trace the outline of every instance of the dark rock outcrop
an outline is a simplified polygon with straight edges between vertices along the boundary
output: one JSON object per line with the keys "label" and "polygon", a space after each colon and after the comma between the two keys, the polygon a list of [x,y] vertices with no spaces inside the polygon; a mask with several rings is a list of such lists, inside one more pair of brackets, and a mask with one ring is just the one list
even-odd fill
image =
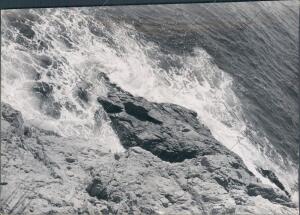
{"label": "dark rock outcrop", "polygon": [[267,178],[272,182],[279,188],[286,193],[286,195],[290,197],[290,195],[286,190],[284,186],[279,180],[277,176],[276,177],[275,173],[270,170],[266,170],[261,168],[258,168],[258,170],[263,176]]}
{"label": "dark rock outcrop", "polygon": [[138,146],[149,151],[163,160],[171,162],[181,162],[186,159],[191,159],[200,156],[222,153],[226,154],[230,153],[224,146],[214,139],[209,129],[199,122],[197,118],[197,113],[180,106],[172,104],[166,104],[152,103],[140,97],[135,97],[112,84],[105,76],[103,79],[109,90],[107,98],[99,97],[98,101],[103,107],[105,111],[109,116],[112,122],[112,126],[118,135],[124,147],[127,148]]}
{"label": "dark rock outcrop", "polygon": [[[140,147],[156,156],[160,159],[171,163],[172,165],[181,166],[180,170],[175,168],[174,171],[183,171],[179,174],[188,174],[182,169],[189,168],[199,169],[192,174],[198,175],[205,178],[212,183],[217,184],[226,192],[231,196],[236,196],[234,193],[238,190],[245,192],[249,196],[260,196],[272,202],[288,206],[293,207],[289,197],[279,191],[267,186],[261,184],[257,178],[249,171],[240,158],[217,141],[206,126],[200,123],[195,112],[174,104],[169,104],[150,102],[143,98],[134,96],[112,83],[105,74],[101,74],[100,76],[108,91],[107,97],[99,97],[98,102],[102,105],[104,110],[109,117],[113,128],[119,137],[122,144],[125,148]],[[238,198],[232,197],[241,205],[244,200]],[[201,168],[197,166],[201,164]],[[186,175],[183,177],[190,177]]]}
{"label": "dark rock outcrop", "polygon": [[263,187],[257,184],[249,184],[247,187],[247,192],[249,195],[250,196],[257,196],[259,195],[266,199],[267,199],[273,202],[289,206],[293,206],[294,205],[290,202],[288,197],[284,195],[277,193],[276,192],[274,189],[267,187]]}

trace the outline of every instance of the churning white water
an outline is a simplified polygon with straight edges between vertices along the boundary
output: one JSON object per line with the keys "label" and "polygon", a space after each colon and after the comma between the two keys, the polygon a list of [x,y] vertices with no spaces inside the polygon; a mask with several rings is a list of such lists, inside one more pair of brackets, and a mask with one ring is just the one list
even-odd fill
{"label": "churning white water", "polygon": [[[33,29],[36,35],[35,39],[29,40],[13,28],[6,28],[6,22],[3,18],[2,26],[2,30],[4,34],[2,38],[2,50],[1,61],[2,70],[1,97],[3,101],[8,103],[21,112],[26,121],[40,128],[52,130],[65,137],[76,137],[87,140],[86,143],[91,145],[96,144],[105,148],[113,152],[119,152],[124,150],[119,141],[119,140],[107,121],[103,119],[95,120],[95,112],[100,108],[96,101],[96,97],[100,95],[105,95],[105,90],[96,78],[97,70],[97,62],[93,62],[88,53],[98,52],[95,50],[91,50],[87,51],[82,48],[86,46],[89,50],[93,41],[89,38],[87,33],[82,34],[82,32],[87,30],[71,23],[72,16],[81,15],[78,13],[54,12],[50,17],[42,16],[36,11],[32,11],[33,14],[39,17],[41,22],[33,24]],[[33,77],[39,72],[41,79],[38,81],[52,83],[56,86],[53,90],[55,100],[63,104],[67,103],[75,107],[76,111],[69,111],[63,106],[61,112],[61,117],[57,120],[44,114],[38,107],[38,99],[33,95],[31,90],[34,82]],[[91,96],[89,104],[83,104],[74,96],[74,92],[77,88],[86,85]],[[74,49],[68,50],[60,38],[64,36],[60,28],[63,26],[69,29],[65,36],[69,34],[79,46],[73,43]],[[53,48],[45,50],[30,49],[40,42],[41,40]],[[25,47],[23,43],[17,42],[20,37],[29,44],[29,48]],[[42,60],[49,61],[49,65],[45,67]],[[10,11],[6,13],[19,13]],[[78,17],[76,22],[80,21],[80,17]],[[60,26],[56,23],[64,23]]]}
{"label": "churning white water", "polygon": [[[240,156],[251,171],[265,183],[271,184],[269,180],[261,176],[256,169],[258,167],[273,170],[283,183],[290,193],[297,180],[297,170],[286,169],[278,153],[277,164],[264,153],[264,145],[268,145],[268,139],[259,137],[261,144],[256,144],[251,140],[256,134],[245,119],[240,102],[232,88],[232,80],[230,76],[218,68],[206,51],[200,48],[195,48],[193,54],[181,55],[163,53],[155,44],[148,42],[141,37],[133,26],[120,22],[109,21],[102,23],[84,10],[66,9],[47,10],[45,14],[35,10],[30,11],[40,19],[32,25],[36,35],[33,40],[27,41],[32,46],[36,45],[43,41],[48,45],[48,49],[38,50],[26,47],[16,41],[18,37],[24,37],[15,29],[6,27],[6,20],[3,18],[2,29],[4,34],[2,44],[2,99],[21,111],[25,118],[33,124],[53,130],[65,136],[75,136],[86,138],[90,144],[109,145],[115,152],[123,150],[116,136],[106,120],[101,118],[101,125],[96,125],[95,112],[100,108],[95,99],[100,95],[105,95],[106,90],[97,79],[97,73],[106,72],[113,82],[117,83],[120,87],[136,96],[142,96],[150,101],[159,102],[174,103],[196,111],[200,120],[212,131],[213,136],[228,148]],[[54,98],[62,104],[70,103],[76,106],[77,113],[67,110],[63,105],[60,119],[54,119],[45,115],[39,110],[36,99],[30,92],[33,81],[31,76],[35,71],[41,74],[41,80],[61,87],[53,89]],[[74,94],[74,90],[81,86],[85,86],[90,97],[88,104],[82,104]],[[161,67],[158,59],[164,58],[179,62],[182,66],[165,69]],[[51,62],[46,67],[41,64],[42,59],[47,59]],[[16,13],[13,11],[4,13]]]}

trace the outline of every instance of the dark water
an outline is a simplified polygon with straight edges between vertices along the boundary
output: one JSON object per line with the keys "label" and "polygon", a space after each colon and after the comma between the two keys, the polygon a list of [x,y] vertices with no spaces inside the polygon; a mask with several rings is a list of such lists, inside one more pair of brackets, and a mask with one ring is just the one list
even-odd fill
{"label": "dark water", "polygon": [[146,6],[107,8],[108,13],[104,15],[99,12],[96,16],[101,20],[106,18],[124,20],[133,25],[149,40],[159,44],[163,52],[175,52],[183,55],[187,52],[191,52],[196,47],[202,47],[213,57],[216,64],[224,71],[230,74],[234,79],[235,92],[242,102],[243,108],[246,113],[247,119],[258,133],[265,133],[273,146],[283,155],[291,159],[296,164],[298,160],[299,129],[298,86],[298,63],[299,57],[298,53],[299,41],[298,35],[299,17],[299,3],[295,2],[269,2],[239,3],[180,5],[156,6]]}

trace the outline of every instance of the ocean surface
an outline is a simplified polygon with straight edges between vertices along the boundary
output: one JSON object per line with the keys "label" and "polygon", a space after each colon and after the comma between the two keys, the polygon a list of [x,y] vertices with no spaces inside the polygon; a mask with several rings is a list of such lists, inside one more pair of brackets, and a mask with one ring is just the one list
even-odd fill
{"label": "ocean surface", "polygon": [[[21,111],[25,119],[35,125],[47,129],[51,129],[64,136],[86,139],[88,144],[102,144],[114,151],[124,150],[106,119],[94,119],[97,108],[97,96],[107,93],[97,80],[98,72],[105,72],[111,80],[134,95],[143,97],[151,101],[172,103],[184,106],[197,112],[200,120],[208,126],[215,138],[240,156],[251,171],[265,183],[271,183],[259,174],[258,168],[270,169],[279,177],[295,202],[298,202],[299,112],[298,100],[299,92],[299,63],[299,40],[298,36],[299,20],[299,1],[271,2],[202,4],[130,6],[81,8],[16,10],[2,11],[1,35],[2,39],[1,68],[2,73],[1,86],[1,99]],[[45,104],[34,92],[40,82],[50,85],[52,96]],[[101,129],[95,125],[102,123]],[[43,92],[47,95],[47,89]]]}

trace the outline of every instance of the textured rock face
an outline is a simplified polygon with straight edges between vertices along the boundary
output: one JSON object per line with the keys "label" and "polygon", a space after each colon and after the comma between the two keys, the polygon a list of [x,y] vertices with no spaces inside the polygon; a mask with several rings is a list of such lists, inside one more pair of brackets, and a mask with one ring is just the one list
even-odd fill
{"label": "textured rock face", "polygon": [[197,214],[256,214],[297,214],[297,210],[284,192],[261,184],[245,166],[240,158],[216,141],[207,128],[199,122],[195,112],[176,105],[152,103],[142,98],[135,97],[121,89],[110,81],[106,76],[102,74],[102,82],[107,88],[107,97],[97,98],[100,104],[95,116],[106,114],[103,118],[109,118],[112,126],[127,151],[123,153],[113,154],[96,144],[89,144],[83,139],[78,138],[74,139],[61,137],[53,132],[40,129],[29,124],[22,117],[21,112],[15,110],[8,104],[1,103],[1,135],[3,158],[3,180],[8,184],[2,187],[0,207],[0,212],[11,214],[142,214],[170,214],[174,215]]}
{"label": "textured rock face", "polygon": [[[246,168],[241,159],[227,149],[214,138],[208,128],[199,122],[195,112],[173,104],[161,104],[149,102],[142,98],[134,96],[124,91],[110,82],[108,78],[103,73],[102,78],[108,89],[108,93],[107,98],[98,98],[104,109],[109,116],[112,122],[112,126],[118,135],[123,145],[127,148],[138,146],[150,152],[158,157],[162,160],[170,162],[182,162],[187,165],[180,170],[184,173],[184,169],[192,167],[199,168],[199,164],[204,169],[198,169],[195,174],[207,175],[207,181],[211,180],[221,186],[229,195],[236,190],[241,190],[251,196],[261,196],[269,201],[289,206],[293,205],[287,196],[281,193],[279,194],[272,188],[265,187],[259,184],[257,180],[251,172]],[[213,169],[212,161],[216,164]],[[243,201],[239,198],[238,202]]]}
{"label": "textured rock face", "polygon": [[282,183],[279,180],[275,174],[270,170],[266,170],[261,168],[257,170],[263,175],[263,176],[267,178],[272,182],[280,189],[285,192],[288,197],[290,197],[290,195],[286,190]]}
{"label": "textured rock face", "polygon": [[2,157],[2,182],[8,183],[1,188],[0,209],[0,213],[7,214],[34,214],[38,215],[47,214],[101,214],[98,207],[88,201],[92,198],[86,193],[85,189],[90,178],[89,173],[91,169],[104,162],[110,154],[98,145],[88,145],[84,139],[63,138],[53,132],[37,128],[30,125],[23,119],[21,113],[13,109],[10,105],[1,103],[1,131]]}
{"label": "textured rock face", "polygon": [[212,155],[222,153],[226,154],[231,153],[213,138],[210,131],[202,124],[200,124],[197,118],[197,113],[182,107],[172,104],[161,104],[149,102],[142,98],[133,96],[110,83],[108,79],[103,74],[103,79],[109,90],[107,98],[98,98],[98,102],[102,105],[104,109],[109,116],[112,122],[112,126],[119,136],[121,141],[125,148],[137,146],[149,151],[163,160],[171,162],[180,162],[186,159],[190,159],[202,155]]}
{"label": "textured rock face", "polygon": [[23,120],[23,116],[22,118],[21,112],[14,110],[10,105],[2,103],[1,106],[1,120],[2,118],[13,127],[18,129],[22,130],[24,121]]}
{"label": "textured rock face", "polygon": [[246,185],[251,186],[253,182],[257,187],[256,191],[269,188],[264,188],[251,176],[242,168],[232,169],[232,165],[237,159],[227,155],[206,155],[202,157],[191,159],[178,163],[171,163],[162,161],[151,153],[139,147],[132,147],[117,160],[113,161],[111,165],[101,164],[93,170],[91,174],[93,179],[90,183],[87,188],[88,193],[106,204],[103,214],[214,214],[276,214],[280,213],[284,214],[293,213],[293,209],[276,205],[273,209],[262,206],[257,203],[269,202],[267,200],[257,196],[260,194],[254,194],[258,197],[252,197],[248,195],[248,190]]}

